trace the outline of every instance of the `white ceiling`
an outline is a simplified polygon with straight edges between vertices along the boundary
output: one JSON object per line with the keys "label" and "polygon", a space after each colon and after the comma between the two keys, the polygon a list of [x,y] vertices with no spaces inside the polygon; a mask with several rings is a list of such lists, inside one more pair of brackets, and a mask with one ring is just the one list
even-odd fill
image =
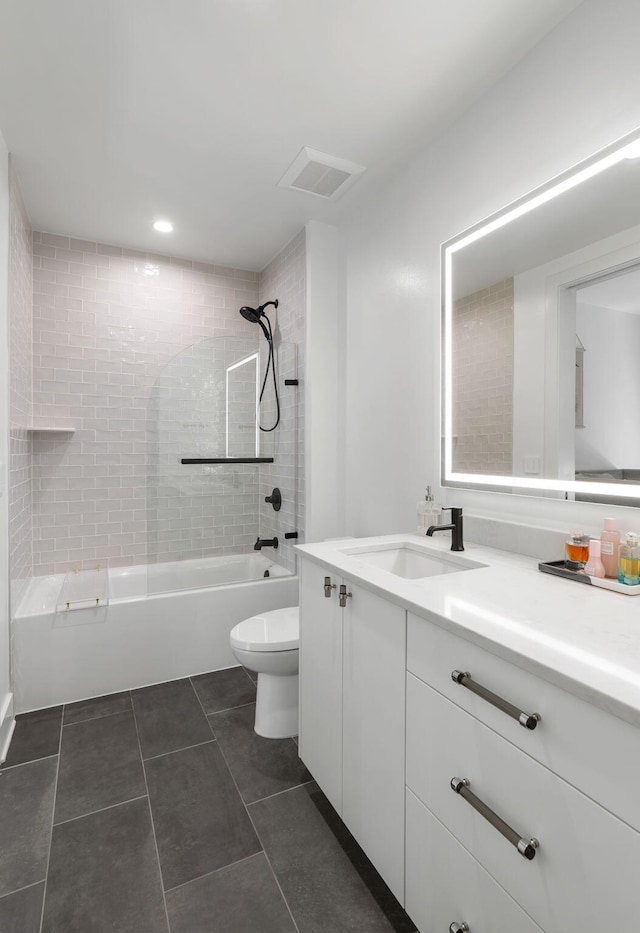
{"label": "white ceiling", "polygon": [[[34,228],[259,270],[308,219],[336,222],[415,150],[473,102],[581,1],[576,0],[234,0],[0,0],[0,129],[13,156]],[[369,170],[337,204],[275,186],[303,145],[366,165]],[[172,219],[176,231],[168,236],[154,232],[150,223],[159,217]]]}

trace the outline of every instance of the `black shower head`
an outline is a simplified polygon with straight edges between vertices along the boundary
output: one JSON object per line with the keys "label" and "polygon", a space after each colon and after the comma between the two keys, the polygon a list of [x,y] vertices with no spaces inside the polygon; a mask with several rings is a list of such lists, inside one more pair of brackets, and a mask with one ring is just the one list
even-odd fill
{"label": "black shower head", "polygon": [[252,323],[258,323],[261,317],[265,316],[265,312],[264,309],[272,305],[277,309],[278,305],[278,299],[266,302],[255,309],[248,306],[243,306],[240,310],[241,316]]}
{"label": "black shower head", "polygon": [[[256,309],[246,306],[241,307],[239,313],[243,318],[251,323],[258,323],[263,331],[267,340],[271,340],[271,336],[261,319],[262,317],[266,317],[264,309],[272,304],[276,309],[278,306],[278,300],[277,300],[267,302],[261,305]],[[270,320],[266,318],[268,322]],[[269,325],[269,330],[271,329]]]}
{"label": "black shower head", "polygon": [[260,318],[264,312],[260,309],[255,309],[247,306],[243,306],[240,310],[240,314],[243,318],[252,323],[259,323]]}

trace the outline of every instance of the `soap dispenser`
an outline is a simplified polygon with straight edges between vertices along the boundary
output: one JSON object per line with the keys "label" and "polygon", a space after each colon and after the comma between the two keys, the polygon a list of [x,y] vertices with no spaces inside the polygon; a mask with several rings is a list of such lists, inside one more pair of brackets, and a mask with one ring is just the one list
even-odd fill
{"label": "soap dispenser", "polygon": [[417,532],[422,535],[426,534],[427,529],[432,525],[436,525],[442,521],[441,511],[440,507],[436,504],[429,484],[426,488],[426,494],[424,500],[420,500],[417,504],[417,516],[418,520],[417,527]]}

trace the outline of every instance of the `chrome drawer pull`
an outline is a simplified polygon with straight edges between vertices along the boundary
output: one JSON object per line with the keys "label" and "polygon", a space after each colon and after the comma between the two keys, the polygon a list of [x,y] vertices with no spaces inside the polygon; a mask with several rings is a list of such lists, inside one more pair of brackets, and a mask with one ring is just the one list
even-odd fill
{"label": "chrome drawer pull", "polygon": [[450,924],[449,933],[470,933],[470,929],[469,925],[465,922],[461,924],[454,922]]}
{"label": "chrome drawer pull", "polygon": [[539,844],[535,838],[527,839],[522,837],[503,820],[470,790],[470,781],[454,777],[450,783],[452,790],[461,796],[513,845],[522,857],[533,861]]}
{"label": "chrome drawer pull", "polygon": [[331,596],[331,591],[336,588],[336,584],[332,584],[330,576],[324,576],[324,596],[328,598]]}
{"label": "chrome drawer pull", "polygon": [[339,606],[343,608],[346,607],[346,599],[352,597],[352,593],[347,591],[346,585],[340,585],[339,592]]}
{"label": "chrome drawer pull", "polygon": [[454,670],[451,675],[453,682],[463,686],[493,705],[517,721],[522,726],[530,730],[534,730],[541,718],[538,713],[529,714],[520,710],[515,706],[473,680],[470,673]]}

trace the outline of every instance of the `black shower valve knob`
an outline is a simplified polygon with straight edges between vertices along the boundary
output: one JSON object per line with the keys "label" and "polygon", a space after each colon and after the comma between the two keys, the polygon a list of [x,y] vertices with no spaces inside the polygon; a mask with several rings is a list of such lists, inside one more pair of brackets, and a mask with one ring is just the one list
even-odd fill
{"label": "black shower valve knob", "polygon": [[265,497],[265,502],[271,504],[273,508],[276,512],[280,510],[282,503],[282,498],[280,490],[277,487],[272,490],[271,495]]}

